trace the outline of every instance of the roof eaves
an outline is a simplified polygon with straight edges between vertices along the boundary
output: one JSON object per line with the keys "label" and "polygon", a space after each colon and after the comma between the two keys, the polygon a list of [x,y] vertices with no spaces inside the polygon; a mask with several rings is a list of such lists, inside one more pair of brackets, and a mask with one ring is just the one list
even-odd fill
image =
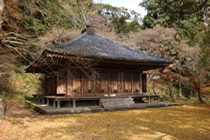
{"label": "roof eaves", "polygon": [[81,57],[96,58],[104,59],[109,60],[113,60],[124,61],[128,61],[143,62],[153,62],[157,63],[170,64],[174,62],[170,59],[165,58],[163,59],[168,59],[164,61],[164,60],[159,61],[157,60],[158,61],[152,60],[146,60],[144,59],[140,60],[134,59],[118,58],[109,57],[101,56],[97,56],[85,55],[79,54],[68,52],[66,52],[62,50],[56,49],[58,50],[54,49],[46,49],[47,52],[52,53],[56,53],[64,55],[68,55],[72,56]]}

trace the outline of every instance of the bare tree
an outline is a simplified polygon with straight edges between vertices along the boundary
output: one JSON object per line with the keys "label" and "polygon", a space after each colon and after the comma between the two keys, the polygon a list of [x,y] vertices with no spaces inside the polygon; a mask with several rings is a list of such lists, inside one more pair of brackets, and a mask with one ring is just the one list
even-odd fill
{"label": "bare tree", "polygon": [[202,92],[202,88],[204,88],[208,82],[208,77],[210,77],[210,73],[209,72],[210,66],[208,65],[204,65],[202,64],[202,60],[200,59],[202,54],[201,49],[199,46],[195,46],[192,52],[191,53],[192,59],[192,63],[189,64],[191,65],[188,65],[190,72],[191,70],[192,76],[192,81],[193,85],[195,88],[197,92],[198,100],[196,101],[201,101],[199,102],[204,103],[203,99],[201,98],[204,97],[205,97],[205,93]]}
{"label": "bare tree", "polygon": [[167,78],[168,89],[169,95],[171,98],[174,103],[175,101],[175,99],[173,91],[173,79],[169,78]]}
{"label": "bare tree", "polygon": [[4,7],[4,3],[3,0],[1,0],[0,3],[0,28],[1,30],[1,25],[3,21],[2,18],[2,12]]}

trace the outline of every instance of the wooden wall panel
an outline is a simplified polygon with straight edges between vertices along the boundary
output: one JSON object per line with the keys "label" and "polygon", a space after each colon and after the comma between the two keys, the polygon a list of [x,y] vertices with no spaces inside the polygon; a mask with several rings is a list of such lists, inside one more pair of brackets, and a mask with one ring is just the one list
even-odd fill
{"label": "wooden wall panel", "polygon": [[135,94],[139,94],[143,92],[146,92],[146,76],[144,73],[142,76],[141,72],[124,71],[116,70],[111,70],[103,71],[99,72],[100,77],[98,77],[94,80],[89,79],[85,74],[80,71],[71,72],[70,70],[67,72],[59,73],[57,79],[56,78],[51,76],[47,80],[50,86],[48,90],[49,94],[56,94],[56,90],[57,90],[57,94],[65,94],[73,96],[104,96],[104,94],[116,94],[116,96],[125,95]]}
{"label": "wooden wall panel", "polygon": [[71,95],[72,97],[73,93],[73,75],[71,71],[69,74],[69,78],[68,82],[69,80],[68,86],[69,84],[69,91],[68,89],[69,95]]}
{"label": "wooden wall panel", "polygon": [[123,72],[119,72],[118,75],[119,75],[118,78],[118,83],[119,87],[118,85],[118,91],[119,93],[123,93],[124,91],[124,73]]}
{"label": "wooden wall panel", "polygon": [[101,72],[100,77],[101,81],[100,79],[101,84],[100,91],[101,94],[104,94],[109,92],[109,76],[108,72]]}
{"label": "wooden wall panel", "polygon": [[66,83],[67,85],[67,73],[65,72],[59,72],[57,75],[57,94],[66,94],[67,90],[67,88],[65,87],[67,87]]}
{"label": "wooden wall panel", "polygon": [[71,96],[72,90],[72,74],[69,68],[67,71],[67,96]]}
{"label": "wooden wall panel", "polygon": [[100,78],[96,78],[95,81],[93,81],[95,85],[93,86],[94,90],[95,95],[96,94],[100,94],[101,92],[101,79]]}
{"label": "wooden wall panel", "polygon": [[85,94],[89,94],[93,93],[94,89],[93,91],[93,81],[84,74],[82,74],[82,78],[83,84],[82,89],[83,87],[83,93]]}
{"label": "wooden wall panel", "polygon": [[50,87],[50,91],[49,89],[50,93],[48,94],[56,94],[56,91],[57,87],[56,89],[57,85],[57,83],[56,85],[57,81],[56,76],[51,76],[49,77]]}
{"label": "wooden wall panel", "polygon": [[48,76],[45,76],[45,92],[46,94],[50,94],[50,81]]}
{"label": "wooden wall panel", "polygon": [[118,72],[111,72],[110,77],[111,75],[110,80],[110,81],[111,87],[110,85],[111,91],[111,93],[118,93]]}
{"label": "wooden wall panel", "polygon": [[140,92],[142,95],[142,73],[138,74],[140,75],[140,81],[139,79],[140,83],[139,85],[140,87]]}
{"label": "wooden wall panel", "polygon": [[81,73],[77,72],[74,72],[72,75],[73,80],[72,81],[72,85],[73,83],[72,88],[72,94],[81,94],[82,92],[81,93],[82,89],[81,91],[82,87],[82,82],[81,77]]}
{"label": "wooden wall panel", "polygon": [[140,93],[140,77],[139,73],[133,73],[133,86],[132,84],[133,93]]}
{"label": "wooden wall panel", "polygon": [[132,91],[132,89],[131,80],[132,82],[131,75],[132,77],[131,73],[125,72],[124,75],[124,93],[131,93]]}

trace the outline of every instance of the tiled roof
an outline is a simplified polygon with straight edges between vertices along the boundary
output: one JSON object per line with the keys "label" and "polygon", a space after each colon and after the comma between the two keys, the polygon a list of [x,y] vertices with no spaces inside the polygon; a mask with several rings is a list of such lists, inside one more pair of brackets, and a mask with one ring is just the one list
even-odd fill
{"label": "tiled roof", "polygon": [[153,54],[138,50],[127,46],[112,40],[103,37],[97,34],[91,35],[85,32],[86,33],[84,33],[78,37],[72,40],[62,44],[53,46],[54,47],[48,47],[47,50],[60,53],[73,55],[89,57],[100,58],[118,60],[122,60],[146,62],[172,63],[171,59],[165,58],[158,55]]}

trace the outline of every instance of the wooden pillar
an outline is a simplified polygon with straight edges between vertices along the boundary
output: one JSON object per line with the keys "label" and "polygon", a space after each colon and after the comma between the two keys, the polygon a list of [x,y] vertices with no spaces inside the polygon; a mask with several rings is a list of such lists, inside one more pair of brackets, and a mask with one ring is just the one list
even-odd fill
{"label": "wooden pillar", "polygon": [[85,75],[81,74],[81,94],[84,94],[84,76]]}
{"label": "wooden pillar", "polygon": [[124,74],[126,73],[122,72],[121,75],[121,92],[124,93],[125,87],[125,83],[124,76],[125,78]]}
{"label": "wooden pillar", "polygon": [[38,98],[38,102],[42,103],[41,102],[41,100],[39,96]]}
{"label": "wooden pillar", "polygon": [[148,103],[150,104],[151,103],[151,99],[149,95],[148,97]]}
{"label": "wooden pillar", "polygon": [[51,91],[51,79],[48,74],[48,82],[47,80],[48,84],[48,94],[52,94]]}
{"label": "wooden pillar", "polygon": [[139,93],[142,94],[142,73],[140,73],[140,86]]}
{"label": "wooden pillar", "polygon": [[157,103],[161,102],[160,101],[160,97],[158,95],[157,99]]}
{"label": "wooden pillar", "polygon": [[133,73],[131,73],[131,93],[135,92],[134,91],[133,86]]}
{"label": "wooden pillar", "polygon": [[55,77],[56,81],[56,85],[55,83],[56,89],[56,93],[55,94],[59,93],[58,92],[58,84],[59,76],[59,72],[56,72],[55,76],[56,74],[56,79]]}
{"label": "wooden pillar", "polygon": [[67,68],[66,75],[66,96],[68,96],[69,91],[68,93],[69,88],[68,90],[68,85],[69,73]]}
{"label": "wooden pillar", "polygon": [[145,92],[143,93],[147,92],[147,74],[145,73],[143,74],[142,75],[142,85],[143,89],[142,87],[142,92]]}
{"label": "wooden pillar", "polygon": [[73,108],[77,107],[76,106],[76,99],[73,99]]}
{"label": "wooden pillar", "polygon": [[71,76],[70,66],[68,66],[67,72],[67,76],[66,89],[66,94],[67,96],[71,96],[71,78],[72,74]]}
{"label": "wooden pillar", "polygon": [[57,103],[57,108],[60,108],[60,100],[58,100]]}
{"label": "wooden pillar", "polygon": [[56,102],[54,98],[53,101],[53,107],[56,107]]}
{"label": "wooden pillar", "polygon": [[49,107],[49,99],[47,97],[47,104]]}
{"label": "wooden pillar", "polygon": [[43,104],[45,103],[44,100],[46,99],[42,98],[41,98]]}
{"label": "wooden pillar", "polygon": [[37,96],[34,95],[34,96],[33,100],[36,101],[37,101]]}
{"label": "wooden pillar", "polygon": [[37,95],[35,99],[36,99],[36,102],[39,102],[39,99]]}
{"label": "wooden pillar", "polygon": [[[96,84],[97,80],[96,79],[96,75],[93,75],[93,72],[92,75],[94,78],[94,80],[91,80],[91,89],[94,95],[96,95]],[[93,87],[92,85],[93,83]],[[92,90],[92,88],[93,88],[93,89]]]}
{"label": "wooden pillar", "polygon": [[66,78],[67,76],[66,81],[66,96],[69,96],[69,69],[67,69]]}
{"label": "wooden pillar", "polygon": [[111,93],[111,72],[108,72],[108,93]]}
{"label": "wooden pillar", "polygon": [[99,100],[99,107],[102,107],[102,102],[103,101]]}
{"label": "wooden pillar", "polygon": [[121,83],[121,72],[118,72],[118,82],[117,80],[118,86],[117,85],[118,91],[118,93],[122,93],[122,91],[121,86],[122,88]]}

